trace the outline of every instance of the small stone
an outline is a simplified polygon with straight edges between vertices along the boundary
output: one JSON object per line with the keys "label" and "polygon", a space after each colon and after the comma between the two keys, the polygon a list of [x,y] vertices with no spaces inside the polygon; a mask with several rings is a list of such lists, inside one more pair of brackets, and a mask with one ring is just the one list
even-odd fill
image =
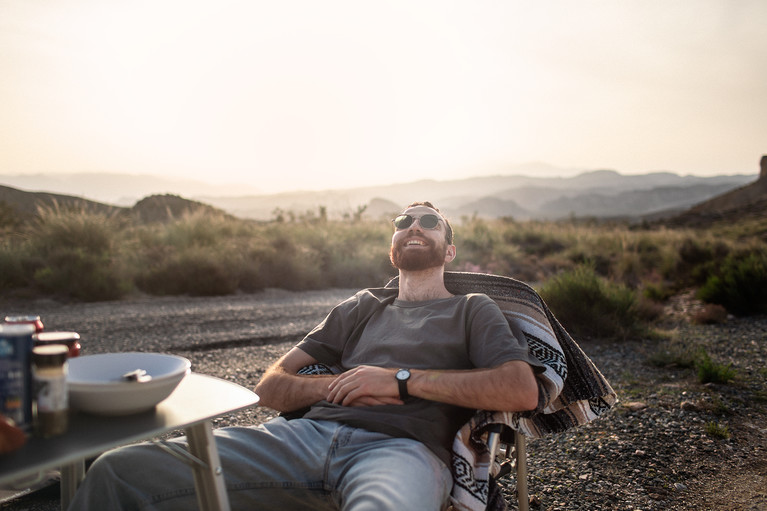
{"label": "small stone", "polygon": [[699,411],[700,409],[699,405],[696,403],[692,401],[682,401],[681,405],[680,406],[682,410],[689,411]]}
{"label": "small stone", "polygon": [[687,486],[685,484],[681,483],[674,483],[674,486],[675,490],[680,491],[686,490],[687,488]]}
{"label": "small stone", "polygon": [[644,409],[647,408],[647,404],[643,402],[635,401],[637,402],[629,402],[624,405],[628,410],[633,411],[639,411]]}

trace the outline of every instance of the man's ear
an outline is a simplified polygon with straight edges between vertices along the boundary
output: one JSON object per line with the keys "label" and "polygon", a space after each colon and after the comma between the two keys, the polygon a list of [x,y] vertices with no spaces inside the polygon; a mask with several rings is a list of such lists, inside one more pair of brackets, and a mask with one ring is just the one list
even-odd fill
{"label": "man's ear", "polygon": [[446,250],[445,259],[445,263],[448,263],[455,259],[456,255],[456,249],[455,245],[448,245]]}

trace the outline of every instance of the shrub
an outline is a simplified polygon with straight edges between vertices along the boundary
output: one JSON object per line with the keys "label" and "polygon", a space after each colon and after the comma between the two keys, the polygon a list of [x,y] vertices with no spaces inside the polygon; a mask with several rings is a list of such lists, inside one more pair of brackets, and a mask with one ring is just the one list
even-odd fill
{"label": "shrub", "polygon": [[720,265],[722,260],[729,254],[730,248],[721,240],[715,240],[697,239],[685,237],[678,246],[676,264],[670,267],[667,276],[676,281],[679,287],[700,285],[704,283],[712,272]]}
{"label": "shrub", "polygon": [[564,326],[574,335],[599,338],[615,338],[624,339],[631,336],[645,333],[647,329],[638,316],[640,306],[636,292],[623,285],[612,283],[596,275],[592,267],[580,266],[574,270],[563,273],[546,282],[540,291],[541,295]]}
{"label": "shrub", "polygon": [[693,314],[691,319],[693,323],[700,324],[716,324],[725,322],[727,318],[728,314],[727,310],[720,305],[712,304],[707,304],[700,310]]}
{"label": "shrub", "polygon": [[237,290],[237,280],[230,266],[225,259],[219,258],[217,253],[200,249],[196,249],[183,252],[147,270],[137,277],[137,286],[142,290],[150,294],[159,295],[172,295],[187,294],[193,296],[210,296],[231,294]]}
{"label": "shrub", "polygon": [[680,368],[689,369],[695,367],[696,362],[700,355],[700,351],[692,348],[684,343],[675,342],[671,342],[660,346],[648,357],[648,362],[657,367],[667,367],[672,366]]}
{"label": "shrub", "polygon": [[122,272],[118,270],[108,254],[91,253],[79,248],[63,247],[47,255],[44,266],[35,271],[33,276],[35,284],[44,292],[56,295],[61,295],[84,301],[112,300],[120,298],[130,291],[131,285],[129,281],[123,278]]}
{"label": "shrub", "polygon": [[4,291],[24,287],[30,283],[27,273],[24,269],[23,257],[17,248],[8,244],[0,245],[0,291]]}
{"label": "shrub", "polygon": [[718,274],[710,276],[703,286],[698,290],[698,297],[705,302],[721,305],[734,314],[744,316],[767,312],[767,254],[760,250],[730,254],[725,260]]}
{"label": "shrub", "polygon": [[722,425],[717,422],[710,421],[705,424],[705,430],[708,435],[712,437],[722,439],[726,439],[730,438],[731,434],[727,425]]}
{"label": "shrub", "polygon": [[119,226],[117,220],[108,216],[83,210],[65,210],[55,207],[40,209],[37,221],[29,233],[29,240],[26,248],[28,260],[26,271],[32,272],[34,284],[44,293],[66,296],[86,301],[117,299],[129,292],[132,286],[130,279],[126,277],[118,258],[116,238]]}
{"label": "shrub", "polygon": [[732,368],[732,364],[725,365],[714,362],[708,353],[703,351],[696,363],[697,372],[700,383],[727,383],[735,378],[737,372]]}

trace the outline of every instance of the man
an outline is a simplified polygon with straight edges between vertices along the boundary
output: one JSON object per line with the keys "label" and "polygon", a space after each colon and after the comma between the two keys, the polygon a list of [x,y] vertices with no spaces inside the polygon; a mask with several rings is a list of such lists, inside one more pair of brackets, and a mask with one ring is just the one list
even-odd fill
{"label": "man", "polygon": [[[522,341],[515,338],[497,305],[483,294],[453,296],[443,285],[444,266],[456,257],[450,224],[431,203],[414,203],[396,218],[391,247],[391,262],[399,271],[399,289],[365,289],[335,307],[328,317],[267,371],[256,388],[263,405],[285,412],[310,407],[302,418],[290,420],[280,417],[254,428],[222,428],[216,434],[232,509],[329,510],[444,510],[452,487],[450,446],[457,429],[479,409],[511,411],[533,410],[538,404],[538,389],[533,370],[541,367]],[[194,486],[188,469],[169,468],[175,461],[146,445],[119,450],[96,461],[70,509],[186,509],[194,507]],[[337,374],[318,376],[298,375],[300,369],[318,363],[333,368]],[[151,466],[163,467],[161,471],[141,472]]]}

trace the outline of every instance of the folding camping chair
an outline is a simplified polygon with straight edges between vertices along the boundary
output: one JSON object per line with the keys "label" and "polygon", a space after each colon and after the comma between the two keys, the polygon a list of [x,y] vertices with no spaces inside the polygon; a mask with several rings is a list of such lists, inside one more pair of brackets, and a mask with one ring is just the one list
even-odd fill
{"label": "folding camping chair", "polygon": [[[497,504],[493,509],[506,509],[504,500],[495,492],[496,501],[491,500],[491,487],[496,479],[511,471],[511,466],[516,469],[516,492],[520,511],[528,511],[528,503],[526,436],[536,438],[590,422],[612,408],[617,401],[616,394],[598,370],[553,315],[538,293],[526,284],[508,277],[477,273],[457,272],[445,272],[444,281],[448,290],[454,294],[484,293],[496,302],[506,318],[514,334],[527,342],[530,352],[546,366],[544,372],[536,375],[539,389],[539,405],[534,412],[519,413],[478,411],[472,419],[459,430],[453,444],[453,493],[451,497],[452,509],[459,511],[481,511]],[[326,374],[333,371],[322,365],[314,365],[302,369],[298,374]],[[492,474],[501,444],[506,444],[506,457],[498,473]],[[398,278],[394,277],[385,287],[398,288]],[[290,418],[304,414],[303,410],[284,415]]]}

